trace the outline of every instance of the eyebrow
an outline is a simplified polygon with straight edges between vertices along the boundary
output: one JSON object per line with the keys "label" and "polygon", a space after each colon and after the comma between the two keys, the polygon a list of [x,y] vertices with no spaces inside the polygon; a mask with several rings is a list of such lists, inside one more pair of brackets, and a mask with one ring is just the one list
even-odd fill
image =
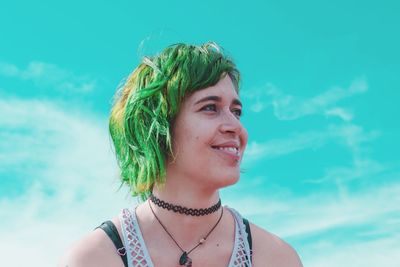
{"label": "eyebrow", "polygon": [[[218,96],[210,95],[212,96],[207,96],[195,102],[195,106],[196,105],[200,103],[209,101],[222,102],[222,98]],[[236,105],[240,105],[238,106],[242,107],[242,104],[240,100],[236,98],[232,100],[232,104]]]}

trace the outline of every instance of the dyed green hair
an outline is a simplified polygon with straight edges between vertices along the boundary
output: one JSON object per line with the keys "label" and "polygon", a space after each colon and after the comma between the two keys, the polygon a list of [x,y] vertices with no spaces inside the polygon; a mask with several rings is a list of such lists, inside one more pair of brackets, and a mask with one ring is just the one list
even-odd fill
{"label": "dyed green hair", "polygon": [[115,102],[112,108],[109,123],[109,129],[115,148],[118,163],[120,167],[122,183],[129,184],[133,196],[139,196],[143,199],[147,198],[155,184],[163,184],[165,180],[165,165],[169,156],[173,156],[172,145],[172,125],[184,98],[195,91],[215,85],[224,75],[229,75],[237,91],[240,75],[233,61],[224,55],[216,43],[206,43],[199,46],[183,44],[177,44],[166,48],[160,54],[153,57],[145,57],[141,64],[136,68],[116,94]]}

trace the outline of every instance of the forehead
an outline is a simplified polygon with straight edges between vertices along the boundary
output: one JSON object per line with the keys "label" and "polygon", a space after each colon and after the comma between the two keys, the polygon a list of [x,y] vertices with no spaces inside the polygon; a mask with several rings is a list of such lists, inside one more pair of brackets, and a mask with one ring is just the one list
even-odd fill
{"label": "forehead", "polygon": [[216,96],[220,97],[222,101],[226,101],[230,102],[235,99],[239,98],[235,88],[229,76],[227,75],[216,84],[210,87],[205,88],[194,92],[194,93],[189,96],[187,100],[188,104],[193,104],[197,102],[199,100],[205,97],[210,96]]}

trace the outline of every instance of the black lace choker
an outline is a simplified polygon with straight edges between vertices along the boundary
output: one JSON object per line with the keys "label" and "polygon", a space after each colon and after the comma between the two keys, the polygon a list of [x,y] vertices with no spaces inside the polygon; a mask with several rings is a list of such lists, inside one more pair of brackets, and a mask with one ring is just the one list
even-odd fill
{"label": "black lace choker", "polygon": [[150,196],[150,200],[156,205],[164,209],[178,213],[193,216],[202,216],[210,214],[216,212],[221,206],[221,199],[214,205],[208,208],[200,209],[196,209],[183,207],[179,205],[175,205],[164,201],[159,199],[152,194]]}

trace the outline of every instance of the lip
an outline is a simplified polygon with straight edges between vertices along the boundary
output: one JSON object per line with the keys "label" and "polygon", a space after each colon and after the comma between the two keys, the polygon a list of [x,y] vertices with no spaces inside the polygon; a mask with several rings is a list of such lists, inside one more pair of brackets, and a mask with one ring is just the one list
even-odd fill
{"label": "lip", "polygon": [[[241,157],[241,153],[240,144],[238,141],[229,141],[225,142],[217,144],[213,144],[211,147],[213,150],[214,151],[218,153],[218,155],[222,157],[227,159],[232,160],[235,162],[239,162]],[[226,150],[224,149],[219,149],[215,147],[232,147],[237,149],[237,152],[233,151]]]}
{"label": "lip", "polygon": [[240,153],[239,155],[234,152],[229,151],[225,150],[220,150],[215,148],[211,148],[214,149],[212,150],[218,153],[218,155],[219,155],[229,160],[233,160],[235,162],[239,162],[240,158]]}

